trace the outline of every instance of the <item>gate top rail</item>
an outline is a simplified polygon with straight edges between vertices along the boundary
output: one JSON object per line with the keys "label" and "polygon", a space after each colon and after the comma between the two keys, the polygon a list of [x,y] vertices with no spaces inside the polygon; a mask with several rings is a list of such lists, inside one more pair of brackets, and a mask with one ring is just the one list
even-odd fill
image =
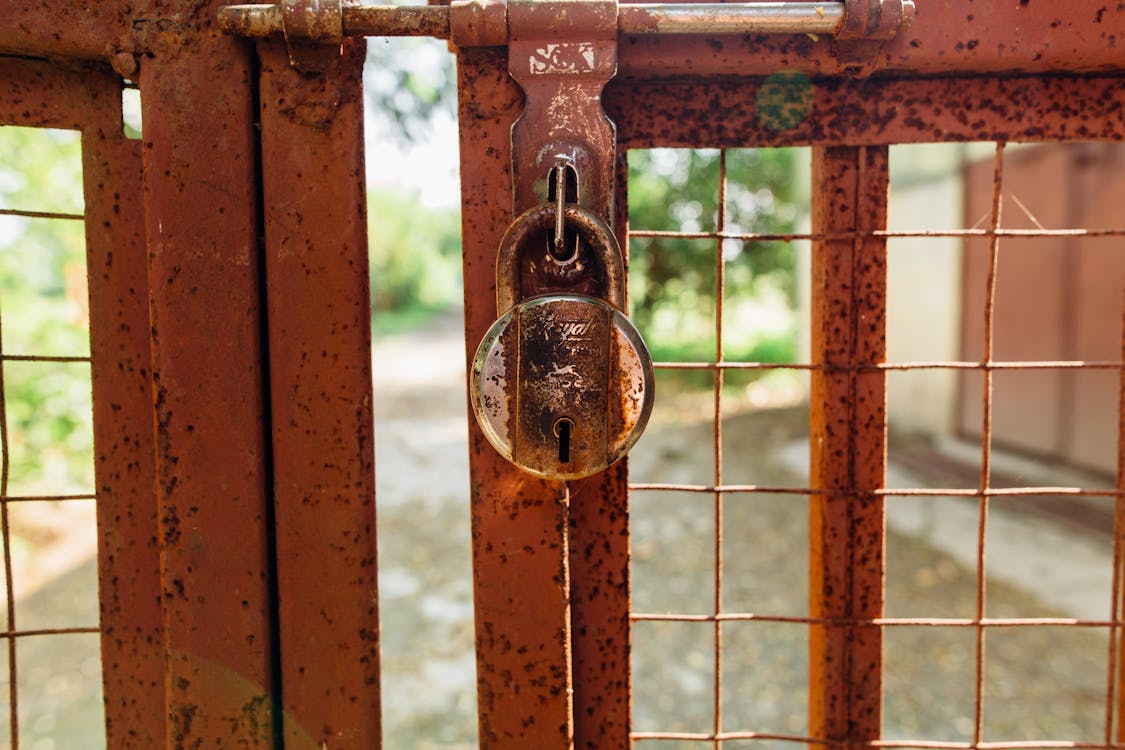
{"label": "gate top rail", "polygon": [[[421,6],[356,5],[302,0],[285,0],[276,4],[231,5],[220,9],[218,18],[222,30],[243,36],[262,37],[283,32],[288,39],[333,44],[343,36],[429,36],[451,40],[460,46],[499,46],[508,42],[506,3],[501,0],[455,0],[449,5]],[[915,13],[914,0],[844,0],[819,2],[680,3],[672,4],[619,4],[617,11],[617,28],[620,35],[679,34],[737,35],[756,34],[828,34],[841,39],[890,40],[912,23]]]}

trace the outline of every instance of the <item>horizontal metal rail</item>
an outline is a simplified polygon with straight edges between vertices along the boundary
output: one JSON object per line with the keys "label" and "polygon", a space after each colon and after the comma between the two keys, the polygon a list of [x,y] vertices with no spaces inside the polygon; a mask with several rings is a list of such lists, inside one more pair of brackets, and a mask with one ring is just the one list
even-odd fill
{"label": "horizontal metal rail", "polygon": [[[618,31],[623,35],[666,34],[837,34],[844,28],[847,17],[846,2],[758,2],[736,3],[634,4],[621,4],[618,9]],[[343,34],[347,36],[428,36],[444,39],[451,37],[451,16],[458,11],[458,5],[432,6],[342,5]],[[228,5],[219,11],[219,24],[224,31],[248,37],[262,37],[285,32],[284,14],[280,5],[271,4]],[[913,3],[905,2],[904,25],[908,24],[913,12]]]}

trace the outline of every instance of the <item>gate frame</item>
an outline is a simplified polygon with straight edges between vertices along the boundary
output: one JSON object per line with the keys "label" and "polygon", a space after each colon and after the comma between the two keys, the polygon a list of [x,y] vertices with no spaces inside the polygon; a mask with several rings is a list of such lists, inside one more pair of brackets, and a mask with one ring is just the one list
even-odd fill
{"label": "gate frame", "polygon": [[[26,64],[43,73],[112,81],[111,69],[140,83],[145,120],[143,204],[131,145],[105,156],[114,169],[86,168],[88,199],[96,176],[120,186],[133,223],[143,206],[151,332],[152,364],[150,385],[95,375],[116,393],[154,388],[146,419],[134,414],[139,447],[152,442],[155,460],[136,469],[120,492],[138,504],[135,528],[102,512],[103,602],[119,601],[138,638],[151,638],[152,541],[145,519],[158,512],[167,745],[274,747],[284,708],[291,745],[378,746],[377,623],[373,629],[375,566],[370,390],[365,287],[329,268],[325,239],[339,232],[348,238],[335,256],[367,276],[362,216],[335,213],[362,198],[358,108],[348,96],[358,80],[354,46],[335,71],[303,75],[280,69],[277,49],[220,35],[213,20],[222,2],[0,0],[0,53],[5,70]],[[619,147],[816,145],[818,164],[864,164],[885,144],[932,140],[1123,139],[1120,37],[1125,13],[1093,0],[1060,5],[1001,0],[984,19],[974,0],[919,0],[916,24],[896,40],[882,44],[808,39],[628,38],[619,45],[620,75],[605,91],[605,106],[619,127]],[[613,732],[599,747],[628,747],[628,569],[627,508],[623,467],[571,486],[569,516],[557,489],[497,467],[473,432],[474,540],[483,746],[590,747],[601,732]],[[464,195],[467,353],[483,332],[495,243],[511,218],[508,126],[520,98],[509,81],[502,47],[459,50]],[[846,462],[822,461],[813,470],[825,493],[813,504],[829,521],[819,542],[826,575],[839,575],[840,547],[831,530],[845,524],[841,488],[865,497],[859,517],[847,510],[846,524],[875,525],[878,512],[872,486],[847,474],[880,450],[878,429],[842,444]],[[808,119],[784,133],[767,128],[752,107],[764,75],[792,69],[815,77],[815,96]],[[881,291],[860,295],[854,282],[882,272],[857,261],[848,242],[828,241],[813,252],[820,270],[846,266],[860,274],[813,305],[825,322],[838,304],[880,311]],[[824,668],[824,683],[848,692],[845,709],[827,695],[824,717],[834,745],[868,742],[872,680],[859,681],[865,698]],[[107,711],[111,748],[152,746],[129,736],[150,713],[108,703],[123,689],[107,658]],[[257,134],[258,121],[282,140],[306,141],[289,162],[328,171],[269,184],[260,156],[285,151]],[[883,394],[882,377],[824,371],[813,378],[827,393],[860,388],[873,417]],[[863,596],[879,586],[866,566],[824,615],[868,618],[875,610]],[[91,266],[91,313],[104,325],[114,294],[137,296],[140,280],[123,271],[101,286]],[[848,368],[879,360],[879,341],[857,325]],[[305,544],[308,559],[341,561],[334,587],[292,563]],[[878,206],[886,187],[858,180],[842,194],[847,203]],[[137,573],[135,580],[108,577],[109,535],[129,536],[114,562]],[[829,229],[855,221],[829,204],[816,213]],[[331,625],[315,625],[316,645],[283,634],[308,628],[321,610]],[[304,327],[279,295],[296,294],[313,322]],[[328,331],[348,331],[334,355],[317,358]],[[1123,472],[1119,468],[1115,557],[1120,562]],[[309,670],[309,658],[337,654],[336,670]],[[833,435],[834,411],[814,421],[813,434]],[[537,600],[512,601],[510,586],[531,584]],[[843,355],[826,342],[813,360],[830,364]],[[270,194],[301,201],[303,223]],[[140,255],[135,228],[116,244]],[[129,701],[163,695],[148,682]],[[526,568],[501,560],[501,540]],[[291,286],[297,269],[312,281],[307,289]],[[322,417],[310,412],[321,396],[332,405]],[[155,475],[155,505],[144,481],[150,466]],[[333,299],[308,295],[311,287],[341,295]],[[106,130],[120,105],[105,104]],[[305,178],[317,180],[318,190],[300,193]],[[505,480],[484,481],[491,468]]]}

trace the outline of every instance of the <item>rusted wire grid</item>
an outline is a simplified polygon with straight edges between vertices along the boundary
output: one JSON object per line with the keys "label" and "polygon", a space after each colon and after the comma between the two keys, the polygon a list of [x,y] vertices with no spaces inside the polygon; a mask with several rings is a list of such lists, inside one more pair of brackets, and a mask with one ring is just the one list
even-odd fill
{"label": "rusted wire grid", "polygon": [[[723,648],[722,622],[719,618],[723,609],[723,512],[724,494],[721,489],[723,482],[722,429],[722,396],[724,381],[724,369],[715,367],[713,381],[713,430],[712,435],[714,490],[713,496],[714,514],[714,539],[713,560],[714,576],[713,609],[715,616],[713,627],[714,664],[713,687],[713,745],[716,750],[721,750],[722,742],[719,738],[723,730],[722,694]],[[725,287],[725,265],[723,255],[723,240],[717,237],[714,243],[715,285],[715,363],[724,362],[723,331]],[[719,175],[717,207],[717,229],[722,233],[726,227],[726,205],[727,179],[726,164],[727,150],[721,149],[719,155]]]}
{"label": "rusted wire grid", "polygon": [[[980,469],[977,540],[976,600],[974,700],[973,729],[972,745],[977,746],[983,741],[984,717],[983,710],[985,669],[985,629],[980,623],[985,617],[987,592],[986,565],[986,538],[988,523],[989,497],[987,493],[991,482],[992,439],[993,370],[984,370],[982,406],[981,465]],[[991,362],[994,343],[994,317],[1000,236],[996,233],[1001,220],[1003,173],[1005,144],[1001,142],[996,144],[990,221],[989,254],[984,310],[983,359]]]}
{"label": "rusted wire grid", "polygon": [[[1125,370],[1122,370],[1119,380],[1118,411],[1118,436],[1116,478],[1117,491],[1114,506],[1113,547],[1113,563],[1110,610],[1114,623],[1109,626],[1109,633],[1104,741],[1108,744],[1116,738],[1119,743],[1122,738],[1122,728],[1118,703],[1120,699],[1121,681],[1120,671],[1125,669],[1120,660],[1121,620],[1123,616],[1122,583],[1125,531],[1125,479]],[[1122,306],[1121,358],[1125,361],[1125,305]]]}
{"label": "rusted wire grid", "polygon": [[[14,570],[12,556],[12,529],[9,507],[12,503],[97,501],[97,495],[92,493],[55,494],[51,495],[9,495],[11,444],[7,413],[7,392],[4,363],[9,362],[52,363],[91,363],[91,356],[44,356],[24,354],[16,355],[5,353],[3,347],[3,318],[0,314],[0,535],[2,539],[2,550],[6,613],[5,628],[0,635],[7,642],[9,731],[12,750],[20,750],[19,713],[19,674],[17,640],[30,637],[101,633],[101,626],[19,629],[17,623]],[[85,219],[82,215],[61,214],[5,209],[3,214],[56,219]]]}
{"label": "rusted wire grid", "polygon": [[[30,637],[100,633],[100,627],[75,627],[43,628],[19,630],[17,622],[11,536],[12,532],[9,508],[11,503],[80,501],[96,500],[96,494],[66,494],[33,496],[9,495],[10,463],[10,447],[4,363],[10,361],[50,363],[91,362],[88,356],[58,356],[10,355],[3,353],[3,323],[0,315],[0,533],[2,537],[6,614],[6,628],[0,635],[7,643],[8,676],[9,728],[11,747],[16,750],[20,747],[19,720],[19,697],[17,639]],[[23,216],[32,212],[18,212]]]}
{"label": "rusted wire grid", "polygon": [[[2,545],[6,606],[6,628],[9,633],[17,632],[16,610],[14,594],[14,581],[12,559],[11,528],[9,506],[3,502],[0,506],[0,533],[2,537]],[[6,399],[6,385],[4,359],[0,355],[0,496],[7,496],[10,473],[10,449]],[[9,736],[13,750],[19,750],[18,677],[16,637],[7,637],[7,648],[9,692]],[[0,354],[3,354],[3,320],[0,314]]]}
{"label": "rusted wire grid", "polygon": [[[901,627],[970,627],[976,632],[973,739],[969,742],[933,742],[918,740],[860,742],[870,747],[937,748],[1117,748],[1113,741],[1118,687],[1121,600],[1123,503],[1119,500],[1123,495],[1125,448],[1119,445],[1118,489],[1096,490],[1065,486],[1031,486],[999,488],[991,487],[993,373],[997,371],[1032,370],[1116,370],[1122,373],[1120,413],[1125,413],[1125,354],[1117,361],[1062,360],[1048,361],[995,361],[993,357],[995,333],[994,316],[1000,240],[1005,237],[1024,239],[1049,238],[1123,237],[1125,229],[1008,230],[1000,228],[1005,144],[999,141],[995,151],[992,207],[988,229],[775,234],[726,232],[721,213],[716,232],[630,231],[631,238],[711,239],[721,243],[725,239],[769,241],[842,240],[881,237],[946,237],[966,239],[986,238],[989,242],[989,268],[985,304],[985,347],[981,361],[952,361],[859,363],[845,368],[804,363],[727,362],[722,358],[721,333],[714,362],[659,362],[655,367],[666,370],[712,370],[717,384],[725,370],[888,371],[931,369],[978,371],[984,373],[980,482],[977,489],[928,488],[878,489],[874,494],[885,497],[977,498],[978,503],[976,597],[976,616],[971,618],[887,618],[849,619],[775,616],[755,613],[724,612],[716,605],[714,615],[692,615],[631,613],[631,622],[714,622],[716,629],[716,648],[722,648],[718,635],[722,622],[750,621],[814,625]],[[989,498],[1030,496],[1113,497],[1116,501],[1111,617],[1104,620],[1068,618],[986,618],[986,545]],[[985,633],[990,629],[1046,626],[1109,629],[1109,656],[1107,664],[1105,743],[1080,743],[1060,741],[984,742]],[[631,483],[630,491],[670,491],[716,495],[779,494],[814,496],[828,494],[824,489],[721,484],[717,472],[715,484]],[[845,743],[816,738],[753,732],[724,732],[720,721],[716,721],[712,732],[633,732],[634,740],[691,740],[711,742],[718,748],[724,740],[749,739],[792,741],[821,745],[841,745]],[[715,434],[721,436],[721,395],[716,391]],[[719,275],[719,303],[716,308],[716,326],[721,332],[721,279]],[[716,582],[721,582],[721,558],[716,559]],[[717,528],[716,549],[721,549],[721,527]],[[716,676],[716,701],[722,677]],[[716,669],[721,666],[721,655],[716,655]]]}
{"label": "rusted wire grid", "polygon": [[857,743],[839,740],[793,735],[752,732],[726,732],[717,736],[704,733],[676,732],[638,732],[633,735],[634,739],[650,741],[703,741],[768,740],[833,747],[901,748],[907,750],[1123,750],[1125,743],[1086,743],[1048,740],[1044,741],[991,742],[978,743],[947,741],[878,740]]}
{"label": "rusted wire grid", "polygon": [[[101,626],[18,629],[17,621],[11,536],[12,530],[9,507],[13,503],[96,501],[98,496],[93,493],[77,493],[42,495],[9,495],[11,442],[7,413],[7,391],[4,363],[11,362],[56,364],[93,364],[91,355],[54,355],[12,354],[4,351],[3,334],[3,318],[0,314],[0,533],[2,537],[6,614],[5,628],[0,635],[7,642],[8,678],[9,743],[13,750],[18,750],[20,746],[19,711],[19,667],[17,641],[24,638],[34,637],[101,633]],[[0,216],[12,216],[39,220],[86,221],[85,213],[42,211],[23,209],[0,208]]]}

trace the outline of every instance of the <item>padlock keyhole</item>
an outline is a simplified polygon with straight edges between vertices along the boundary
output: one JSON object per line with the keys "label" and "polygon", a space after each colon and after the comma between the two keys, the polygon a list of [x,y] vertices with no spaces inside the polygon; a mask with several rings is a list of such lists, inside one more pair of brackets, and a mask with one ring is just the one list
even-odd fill
{"label": "padlock keyhole", "polygon": [[553,429],[554,434],[558,440],[558,458],[560,464],[570,463],[570,443],[575,424],[570,418],[563,417],[555,421]]}

